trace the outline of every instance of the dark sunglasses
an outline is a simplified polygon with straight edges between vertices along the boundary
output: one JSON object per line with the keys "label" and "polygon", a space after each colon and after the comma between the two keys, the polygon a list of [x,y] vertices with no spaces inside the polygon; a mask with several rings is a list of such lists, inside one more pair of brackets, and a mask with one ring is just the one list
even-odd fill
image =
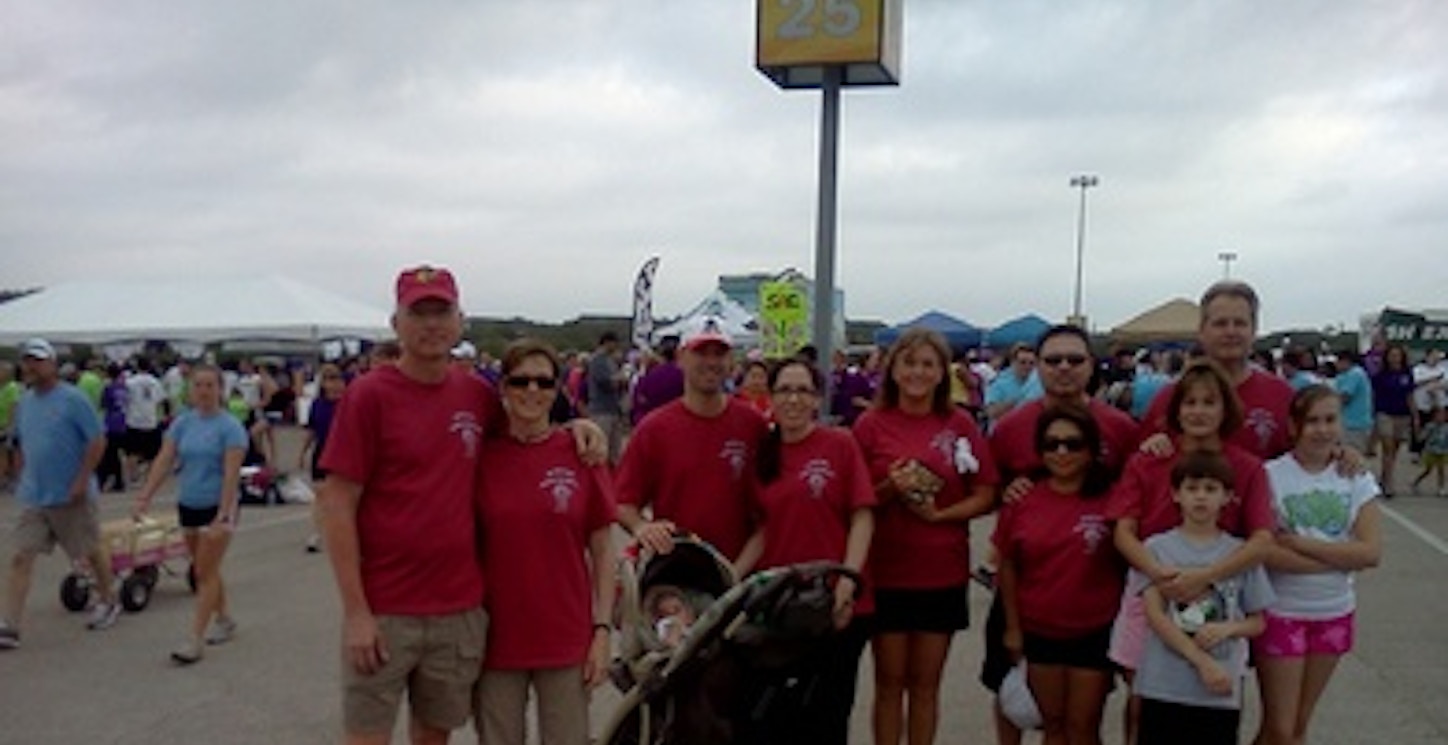
{"label": "dark sunglasses", "polygon": [[531,384],[536,385],[539,390],[553,390],[557,384],[556,378],[549,376],[533,376],[513,375],[505,377],[504,382],[507,387],[517,389],[526,389]]}
{"label": "dark sunglasses", "polygon": [[1049,355],[1040,358],[1040,362],[1047,366],[1055,367],[1060,365],[1064,362],[1073,367],[1081,365],[1087,362],[1088,357],[1080,354],[1063,354],[1061,355]]}
{"label": "dark sunglasses", "polygon": [[1063,449],[1067,452],[1075,453],[1086,450],[1087,444],[1084,438],[1077,437],[1057,438],[1052,438],[1048,437],[1041,440],[1041,446],[1042,452],[1056,452]]}

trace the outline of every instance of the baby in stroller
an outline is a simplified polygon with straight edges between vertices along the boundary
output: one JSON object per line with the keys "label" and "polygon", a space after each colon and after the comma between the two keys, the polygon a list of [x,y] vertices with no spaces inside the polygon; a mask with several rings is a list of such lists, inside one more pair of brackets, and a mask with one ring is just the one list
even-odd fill
{"label": "baby in stroller", "polygon": [[800,733],[787,732],[791,708],[810,692],[812,681],[803,679],[799,664],[817,650],[833,630],[834,580],[850,571],[835,563],[803,564],[762,572],[739,584],[731,564],[706,543],[690,537],[680,537],[669,554],[626,557],[620,568],[620,659],[614,666],[613,682],[626,694],[597,742],[605,745],[632,745],[797,742]]}

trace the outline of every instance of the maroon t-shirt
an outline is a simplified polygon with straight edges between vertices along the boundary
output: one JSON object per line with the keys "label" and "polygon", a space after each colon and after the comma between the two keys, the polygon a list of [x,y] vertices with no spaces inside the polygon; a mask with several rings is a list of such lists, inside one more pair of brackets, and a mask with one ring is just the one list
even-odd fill
{"label": "maroon t-shirt", "polygon": [[1002,561],[1012,561],[1018,570],[1017,603],[1022,629],[1028,633],[1059,639],[1075,638],[1108,626],[1116,616],[1126,577],[1126,564],[1114,547],[1111,527],[1106,514],[1106,495],[1091,499],[1075,494],[1058,493],[1042,480],[1016,502],[1002,507],[992,539]]}
{"label": "maroon t-shirt", "polygon": [[[1147,453],[1137,453],[1129,459],[1125,471],[1111,492],[1107,513],[1109,519],[1135,518],[1138,522],[1137,536],[1142,540],[1179,526],[1182,521],[1180,510],[1173,497],[1170,474],[1180,456],[1178,442],[1171,456],[1159,456]],[[1276,523],[1270,486],[1261,459],[1234,445],[1226,444],[1223,453],[1233,472],[1233,495],[1219,515],[1218,525],[1227,533],[1246,540],[1257,530],[1274,531]]]}
{"label": "maroon t-shirt", "polygon": [[328,472],[362,486],[356,517],[361,577],[366,598],[373,613],[389,615],[442,615],[478,607],[483,598],[483,575],[478,563],[474,511],[477,468],[489,417],[498,401],[490,386],[476,376],[453,366],[442,383],[424,383],[411,379],[394,366],[385,366],[355,380],[341,398],[320,465]]}
{"label": "maroon t-shirt", "polygon": [[587,467],[580,461],[572,434],[558,430],[545,440],[526,444],[507,437],[490,440],[482,458],[483,479],[477,494],[482,530],[483,564],[488,574],[489,639],[486,669],[531,669],[572,667],[583,662],[593,637],[593,584],[586,555],[591,534],[616,520],[613,480],[604,466]]}
{"label": "maroon t-shirt", "polygon": [[765,419],[747,405],[730,398],[724,411],[717,417],[703,417],[692,412],[678,399],[656,410],[641,421],[625,449],[617,474],[619,503],[642,507],[651,504],[654,518],[672,520],[680,529],[693,532],[729,558],[736,558],[753,530],[752,495],[756,447],[766,432]]}
{"label": "maroon t-shirt", "polygon": [[[857,443],[847,430],[821,426],[797,443],[783,445],[779,475],[772,483],[758,487],[757,499],[764,526],[765,546],[758,564],[763,569],[810,561],[843,561],[853,512],[858,509],[874,507],[876,500],[870,475]],[[857,615],[869,612],[874,608],[870,592],[863,592],[855,608]]]}
{"label": "maroon t-shirt", "polygon": [[[1292,448],[1289,412],[1293,391],[1288,383],[1275,375],[1253,368],[1245,379],[1236,386],[1235,390],[1241,404],[1244,417],[1242,426],[1228,437],[1228,441],[1265,461],[1280,456]],[[1143,421],[1142,435],[1167,431],[1167,410],[1175,387],[1174,383],[1163,387],[1153,401]]]}
{"label": "maroon t-shirt", "polygon": [[[1042,464],[1035,447],[1035,430],[1041,413],[1045,411],[1046,403],[1039,399],[1017,406],[998,422],[991,432],[990,442],[997,466],[1006,480],[1022,476],[1030,477]],[[1126,460],[1137,449],[1139,426],[1129,415],[1097,399],[1091,399],[1087,408],[1101,431],[1104,461],[1113,473],[1119,472]]]}
{"label": "maroon t-shirt", "polygon": [[[914,459],[940,477],[944,484],[935,499],[937,509],[944,509],[962,501],[977,485],[997,485],[999,478],[990,450],[971,417],[957,410],[946,416],[914,416],[892,408],[867,410],[856,423],[853,430],[864,454],[874,484],[887,478],[891,464],[901,459]],[[929,523],[919,518],[898,500],[890,500],[878,507],[871,559],[875,587],[895,589],[940,589],[968,583],[970,561],[968,522]],[[954,466],[957,441],[964,439],[980,466],[976,473],[960,475]]]}

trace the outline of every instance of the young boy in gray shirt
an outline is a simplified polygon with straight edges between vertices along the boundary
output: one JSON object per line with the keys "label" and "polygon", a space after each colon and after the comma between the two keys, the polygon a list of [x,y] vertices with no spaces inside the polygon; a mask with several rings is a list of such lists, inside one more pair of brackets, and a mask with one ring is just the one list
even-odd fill
{"label": "young boy in gray shirt", "polygon": [[[1264,631],[1262,612],[1276,600],[1264,569],[1260,565],[1211,586],[1202,596],[1184,604],[1168,600],[1145,576],[1133,571],[1132,586],[1141,588],[1152,634],[1147,640],[1141,666],[1136,672],[1134,693],[1142,699],[1138,745],[1221,745],[1238,743],[1242,680],[1246,672],[1248,640]],[[1221,509],[1232,497],[1233,473],[1226,460],[1219,453],[1184,453],[1170,475],[1175,500],[1181,509],[1182,523],[1175,529],[1149,538],[1144,545],[1160,564],[1185,569],[1209,566],[1236,550],[1243,542],[1219,529],[1217,522]]]}

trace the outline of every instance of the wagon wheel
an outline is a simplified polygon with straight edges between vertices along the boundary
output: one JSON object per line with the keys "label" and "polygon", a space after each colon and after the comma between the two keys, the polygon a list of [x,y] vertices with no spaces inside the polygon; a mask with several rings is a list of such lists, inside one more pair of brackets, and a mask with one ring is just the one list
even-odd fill
{"label": "wagon wheel", "polygon": [[85,609],[89,603],[90,591],[90,580],[83,575],[72,573],[66,576],[60,587],[60,599],[63,606],[68,610],[74,612],[79,612]]}
{"label": "wagon wheel", "polygon": [[145,575],[137,573],[129,576],[122,582],[120,596],[122,606],[129,612],[139,612],[147,606],[151,597],[152,582],[147,579]]}

